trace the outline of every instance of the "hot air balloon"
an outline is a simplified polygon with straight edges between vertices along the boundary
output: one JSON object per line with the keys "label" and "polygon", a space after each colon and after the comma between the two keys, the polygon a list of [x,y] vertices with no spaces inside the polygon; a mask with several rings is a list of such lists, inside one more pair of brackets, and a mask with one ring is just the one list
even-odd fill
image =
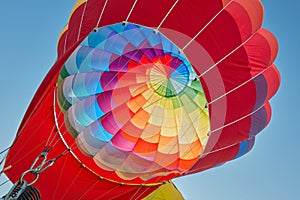
{"label": "hot air balloon", "polygon": [[[262,28],[263,12],[262,3],[258,0],[170,0],[166,1],[152,0],[78,0],[73,8],[68,24],[61,33],[57,46],[58,57],[37,91],[21,123],[15,140],[8,153],[3,171],[11,181],[19,183],[24,181],[38,189],[43,199],[128,199],[183,198],[170,181],[174,178],[196,173],[215,167],[246,154],[253,147],[255,136],[267,126],[271,117],[271,108],[268,100],[276,93],[280,83],[280,75],[274,64],[278,49],[276,38],[267,30]],[[174,196],[165,196],[164,192]]]}

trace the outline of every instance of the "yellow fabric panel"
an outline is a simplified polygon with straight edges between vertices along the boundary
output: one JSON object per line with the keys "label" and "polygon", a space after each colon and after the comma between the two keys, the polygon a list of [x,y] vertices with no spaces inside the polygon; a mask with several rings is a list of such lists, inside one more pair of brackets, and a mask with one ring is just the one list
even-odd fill
{"label": "yellow fabric panel", "polygon": [[141,94],[142,93],[147,90],[148,90],[148,85],[144,84],[137,84],[135,85],[131,85],[130,88],[131,95],[134,97]]}
{"label": "yellow fabric panel", "polygon": [[[153,104],[152,106],[151,104],[152,110],[151,115],[149,119],[149,123],[151,123],[153,125],[158,126],[162,126],[162,124],[164,121],[165,110],[162,106]],[[146,104],[147,104],[146,102],[145,106],[146,108]],[[153,96],[155,96],[154,94]],[[155,102],[154,100],[153,102]],[[148,107],[150,108],[150,106]]]}
{"label": "yellow fabric panel", "polygon": [[144,95],[137,95],[137,96],[133,98],[130,100],[129,101],[127,104],[130,110],[135,113],[145,104],[147,100],[142,96]]}
{"label": "yellow fabric panel", "polygon": [[88,0],[77,0],[72,10],[71,15],[72,15],[75,10],[81,5],[87,1]]}
{"label": "yellow fabric panel", "polygon": [[141,137],[144,140],[151,143],[158,143],[160,134],[160,128],[161,127],[157,126],[151,124],[147,124],[143,130]]}
{"label": "yellow fabric panel", "polygon": [[189,144],[180,144],[179,146],[180,158],[185,160],[189,160],[198,158],[198,157],[203,151],[202,146],[199,140],[198,140],[194,142]]}
{"label": "yellow fabric panel", "polygon": [[[174,109],[165,109],[164,112],[164,119],[162,125],[161,135],[164,136],[168,137],[175,136],[177,137],[177,129],[178,127],[176,118],[175,111]],[[165,101],[168,102],[172,102],[170,101]]]}
{"label": "yellow fabric panel", "polygon": [[210,125],[209,116],[202,110],[201,109],[201,113],[197,122],[195,122],[195,127],[197,127],[197,131],[198,137],[200,140],[202,145],[205,144],[207,144],[208,137],[207,134],[210,130]]}
{"label": "yellow fabric panel", "polygon": [[137,113],[136,112],[134,116],[133,114],[131,121],[133,125],[134,124],[137,127],[141,129],[144,129],[149,118],[150,117],[148,112],[147,112],[142,109],[140,109]]}
{"label": "yellow fabric panel", "polygon": [[179,150],[178,145],[178,140],[176,136],[174,137],[169,137],[161,135],[160,137],[158,149],[157,150],[162,153],[165,154],[173,154],[178,153]]}
{"label": "yellow fabric panel", "polygon": [[179,191],[171,181],[169,181],[162,185],[154,191],[149,195],[142,200],[184,200],[184,199],[182,195]]}
{"label": "yellow fabric panel", "polygon": [[198,140],[198,136],[193,123],[189,117],[191,115],[186,115],[186,117],[181,120],[181,124],[179,126],[180,128],[178,132],[178,138],[180,138],[179,143],[182,144],[189,144],[197,140]]}

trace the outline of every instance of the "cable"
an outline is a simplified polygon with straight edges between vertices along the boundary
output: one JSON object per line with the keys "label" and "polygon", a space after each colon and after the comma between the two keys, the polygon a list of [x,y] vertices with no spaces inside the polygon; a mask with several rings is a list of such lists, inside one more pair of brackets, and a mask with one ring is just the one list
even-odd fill
{"label": "cable", "polygon": [[157,27],[156,30],[158,30],[164,22],[171,12],[176,5],[179,1],[180,0],[176,0],[176,1],[169,10],[165,16]]}
{"label": "cable", "polygon": [[216,19],[218,15],[219,16],[226,8],[227,7],[234,1],[232,0],[226,4],[211,20],[195,35],[182,49],[183,50],[189,46],[201,33],[205,30],[207,26],[211,24],[215,19],[215,17]]}
{"label": "cable", "polygon": [[127,22],[134,8],[135,7],[138,0],[135,0],[135,1],[132,7],[131,8],[131,9],[128,14],[125,20],[125,22]]}
{"label": "cable", "polygon": [[[0,152],[0,155],[4,153],[10,149],[12,147],[10,146]],[[0,164],[1,166],[1,162]]]}
{"label": "cable", "polygon": [[80,38],[80,35],[82,26],[83,20],[85,13],[88,2],[88,0],[87,0],[84,6],[84,9],[82,13],[80,24],[77,37],[77,42]]}
{"label": "cable", "polygon": [[98,20],[95,28],[99,28],[98,27],[102,18],[102,16],[106,7],[106,6],[108,2],[108,0],[106,0],[103,7]]}
{"label": "cable", "polygon": [[11,180],[6,180],[6,181],[0,184],[0,188],[1,187],[10,181]]}

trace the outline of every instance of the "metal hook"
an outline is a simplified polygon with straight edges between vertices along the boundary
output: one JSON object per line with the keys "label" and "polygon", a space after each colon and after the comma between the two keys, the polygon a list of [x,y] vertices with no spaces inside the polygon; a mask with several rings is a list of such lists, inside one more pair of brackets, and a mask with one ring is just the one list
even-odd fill
{"label": "metal hook", "polygon": [[[30,168],[30,170],[33,170],[38,171],[45,165],[47,157],[48,152],[43,151],[41,154],[41,155],[38,156],[33,163]],[[42,161],[40,165],[35,168],[34,168],[37,163],[42,157]]]}
{"label": "metal hook", "polygon": [[[48,147],[47,149],[46,147],[43,152],[35,159],[29,170],[26,171],[22,173],[21,178],[20,176],[19,182],[25,181],[23,179],[26,174],[30,173],[34,175],[35,177],[35,179],[30,183],[27,184],[30,185],[34,184],[37,180],[39,176],[39,174],[43,172],[54,164],[54,162],[60,157],[53,158],[55,159],[47,160],[47,155],[49,151]],[[41,162],[38,166],[37,164],[40,159],[41,161]]]}
{"label": "metal hook", "polygon": [[29,173],[33,174],[34,176],[35,174],[35,179],[31,182],[26,184],[29,185],[33,185],[37,180],[39,176],[39,173],[35,173],[35,171],[30,170],[26,170],[28,171],[23,172],[19,180],[20,183],[23,183],[25,181],[26,182],[24,179],[23,181],[24,176]]}

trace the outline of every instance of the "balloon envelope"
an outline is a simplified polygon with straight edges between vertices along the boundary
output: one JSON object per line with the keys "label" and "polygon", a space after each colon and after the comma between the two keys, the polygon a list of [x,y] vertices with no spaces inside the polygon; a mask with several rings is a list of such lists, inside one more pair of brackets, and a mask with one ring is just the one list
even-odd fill
{"label": "balloon envelope", "polygon": [[222,164],[245,154],[253,147],[255,136],[270,122],[271,112],[269,100],[277,91],[280,81],[279,73],[273,63],[277,54],[278,46],[275,37],[268,31],[262,28],[263,8],[259,0],[210,1],[194,0],[185,1],[133,0],[115,1],[93,0],[79,0],[75,5],[68,24],[63,31],[58,41],[58,58],[40,86],[29,107],[19,128],[15,142],[9,152],[5,165],[12,167],[5,172],[12,181],[16,181],[25,170],[29,169],[33,161],[41,152],[46,144],[51,144],[52,149],[49,153],[49,159],[63,154],[53,166],[41,174],[36,184],[44,198],[75,199],[106,199],[110,197],[117,199],[144,198],[164,181],[176,177],[199,172]]}

